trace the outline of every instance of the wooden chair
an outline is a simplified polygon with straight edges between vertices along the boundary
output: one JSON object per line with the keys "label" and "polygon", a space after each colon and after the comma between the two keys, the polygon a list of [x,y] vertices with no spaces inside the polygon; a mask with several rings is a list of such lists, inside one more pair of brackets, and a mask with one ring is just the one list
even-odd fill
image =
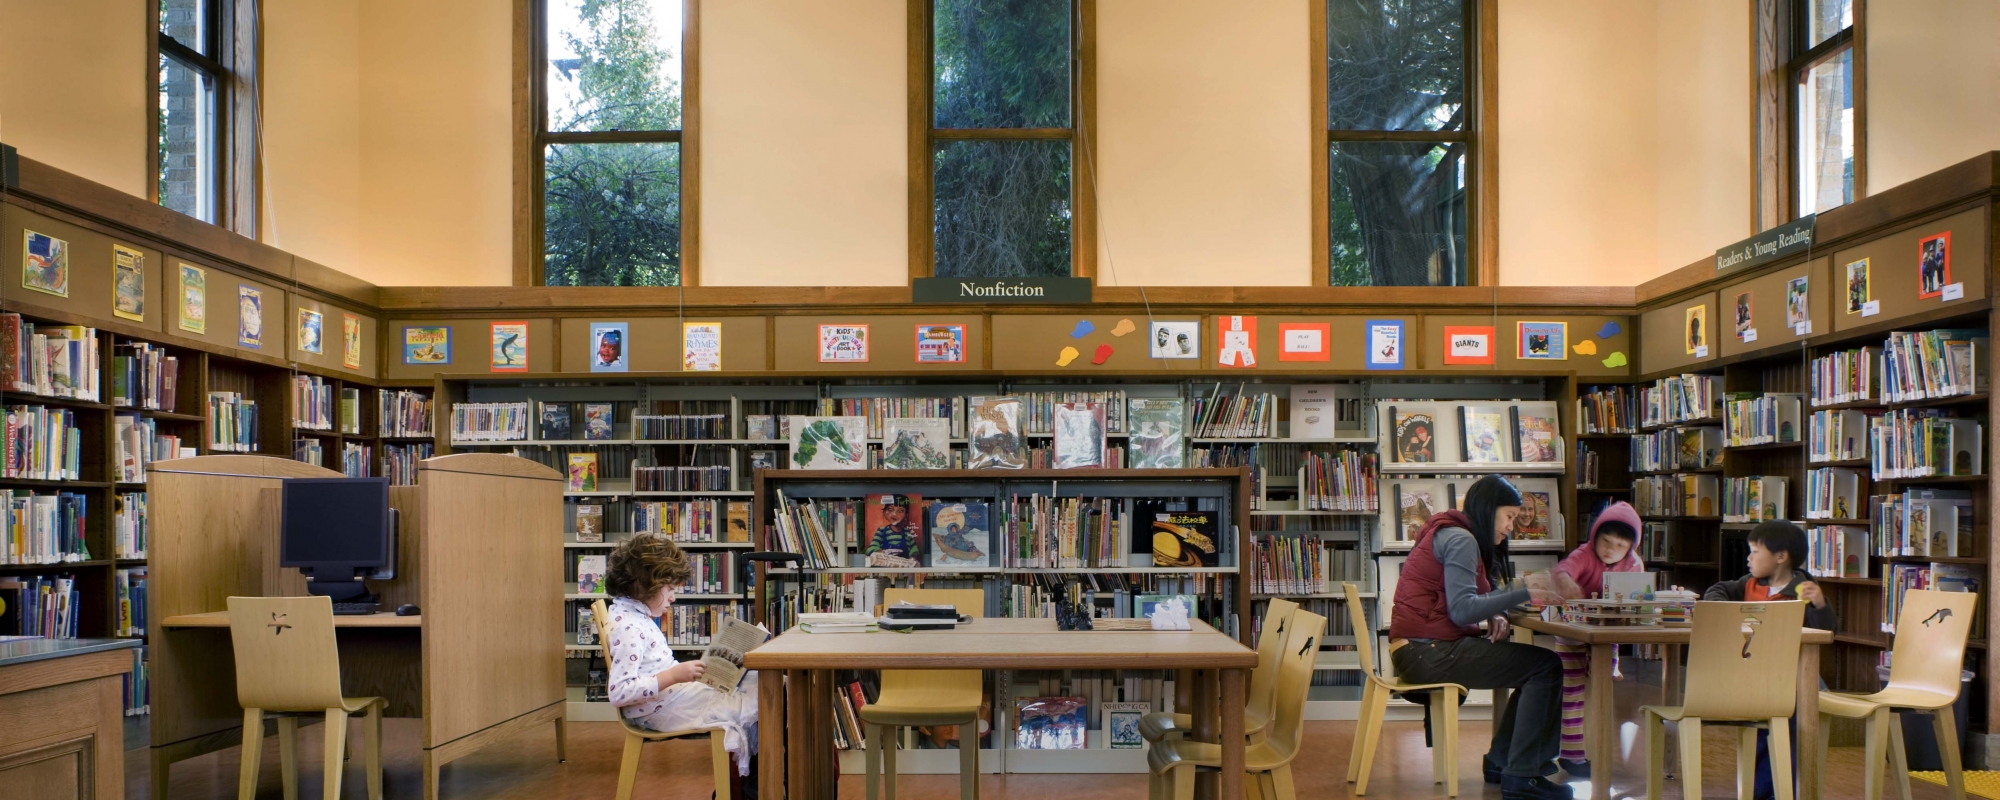
{"label": "wooden chair", "polygon": [[[1325,617],[1306,611],[1295,611],[1276,670],[1272,716],[1263,740],[1245,747],[1246,795],[1271,800],[1297,800],[1290,764],[1301,750],[1305,704],[1325,628]],[[1154,743],[1148,753],[1150,800],[1193,800],[1196,770],[1221,768],[1221,745],[1176,738]]]}
{"label": "wooden chair", "polygon": [[1795,711],[1799,652],[1805,603],[1801,601],[1752,603],[1701,601],[1696,604],[1687,661],[1684,706],[1642,706],[1641,711],[1648,749],[1647,798],[1659,799],[1664,780],[1665,722],[1679,723],[1682,797],[1686,800],[1701,800],[1702,727],[1706,724],[1726,724],[1739,727],[1737,778],[1739,800],[1748,800],[1752,793],[1756,756],[1756,730],[1768,729],[1770,766],[1777,800],[1792,800],[1793,790],[1789,721]]}
{"label": "wooden chair", "polygon": [[[1289,600],[1274,598],[1268,600],[1260,631],[1257,651],[1259,658],[1250,678],[1244,714],[1244,729],[1250,743],[1260,741],[1270,720],[1275,686],[1276,670],[1297,604]],[[1191,732],[1194,722],[1191,714],[1156,712],[1141,718],[1139,729],[1144,741],[1153,743],[1169,738],[1181,738]]]}
{"label": "wooden chair", "polygon": [[287,800],[297,797],[296,736],[298,717],[310,714],[325,716],[324,798],[340,797],[349,715],[366,714],[363,727],[367,794],[370,800],[382,798],[381,718],[387,702],[381,697],[343,697],[331,600],[323,596],[302,597],[227,597],[227,603],[237,680],[237,694],[244,713],[238,800],[253,800],[256,795],[266,713],[277,716],[283,790]]}
{"label": "wooden chair", "polygon": [[[616,796],[617,800],[629,800],[634,790],[641,752],[646,742],[707,735],[711,748],[711,762],[716,800],[730,800],[731,759],[726,749],[726,732],[720,728],[701,728],[661,732],[648,729],[624,716],[621,710],[614,710],[624,731],[624,746]],[[609,615],[604,599],[593,600],[591,609],[607,671],[611,664]]]}
{"label": "wooden chair", "polygon": [[1416,684],[1381,676],[1372,653],[1374,640],[1356,584],[1344,582],[1343,590],[1355,634],[1357,656],[1365,676],[1358,720],[1346,780],[1355,783],[1356,795],[1365,794],[1374,758],[1378,748],[1389,699],[1392,693],[1430,692],[1434,783],[1446,783],[1448,797],[1458,795],[1458,770],[1455,757],[1458,739],[1458,713],[1461,699],[1467,692],[1466,687],[1453,683]]}
{"label": "wooden chair", "polygon": [[[978,797],[979,712],[983,701],[983,671],[973,670],[881,670],[879,698],[860,709],[859,715],[866,724],[866,798],[875,800],[880,786],[886,782],[886,798],[894,799],[896,745],[892,740],[905,727],[959,725],[961,799],[974,800]],[[887,589],[882,596],[886,606],[906,601],[915,604],[955,605],[961,615],[982,618],[986,599],[981,589]]]}
{"label": "wooden chair", "polygon": [[1880,691],[1865,695],[1820,692],[1820,764],[1824,765],[1830,724],[1823,718],[1838,717],[1865,721],[1865,800],[1879,800],[1885,748],[1902,798],[1907,800],[1911,794],[1901,721],[1895,718],[1896,712],[1931,713],[1948,787],[1954,800],[1964,800],[1965,794],[1953,706],[1961,689],[1961,669],[1972,617],[1976,614],[1978,594],[1914,589],[1905,591],[1898,616],[1888,684]]}

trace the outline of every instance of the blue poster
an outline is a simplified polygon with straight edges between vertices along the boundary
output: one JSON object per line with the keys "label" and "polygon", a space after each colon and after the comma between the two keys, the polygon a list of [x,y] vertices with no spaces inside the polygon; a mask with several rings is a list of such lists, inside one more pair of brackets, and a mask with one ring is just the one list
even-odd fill
{"label": "blue poster", "polygon": [[591,323],[590,328],[590,372],[629,372],[629,335],[627,322],[613,323]]}
{"label": "blue poster", "polygon": [[1367,352],[1365,358],[1365,368],[1372,370],[1400,370],[1405,368],[1405,346],[1406,342],[1403,320],[1370,319],[1365,321]]}

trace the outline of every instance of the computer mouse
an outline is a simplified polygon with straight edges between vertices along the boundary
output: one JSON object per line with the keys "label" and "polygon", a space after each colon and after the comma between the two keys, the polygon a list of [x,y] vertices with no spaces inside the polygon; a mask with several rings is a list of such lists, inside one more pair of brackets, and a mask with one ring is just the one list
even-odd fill
{"label": "computer mouse", "polygon": [[396,616],[410,616],[421,614],[421,609],[416,604],[403,604],[398,606],[395,612]]}

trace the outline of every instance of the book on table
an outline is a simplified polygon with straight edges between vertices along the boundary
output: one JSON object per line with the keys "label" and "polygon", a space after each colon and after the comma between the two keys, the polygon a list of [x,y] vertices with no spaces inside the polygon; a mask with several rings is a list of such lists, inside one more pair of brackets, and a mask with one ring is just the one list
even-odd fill
{"label": "book on table", "polygon": [[806,633],[838,633],[871,632],[879,629],[876,616],[865,612],[806,612],[798,615],[799,629]]}

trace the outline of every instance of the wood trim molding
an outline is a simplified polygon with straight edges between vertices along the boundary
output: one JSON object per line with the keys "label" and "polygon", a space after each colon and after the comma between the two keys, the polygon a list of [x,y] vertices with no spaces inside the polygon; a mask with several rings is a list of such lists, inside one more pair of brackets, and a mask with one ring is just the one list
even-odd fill
{"label": "wood trim molding", "polygon": [[224,137],[225,153],[224,196],[218,204],[218,217],[227,228],[248,238],[258,239],[262,182],[262,141],[260,135],[262,99],[261,65],[263,27],[260,0],[232,0],[224,30],[227,40],[228,94],[227,133]]}
{"label": "wood trim molding", "polygon": [[1477,69],[1472,78],[1474,87],[1473,142],[1473,216],[1470,236],[1474,260],[1474,281],[1476,285],[1495,286],[1499,285],[1499,159],[1498,0],[1479,0],[1473,20],[1478,33],[1475,39]]}
{"label": "wood trim molding", "polygon": [[1097,197],[1095,151],[1097,145],[1096,0],[1075,0],[1073,44],[1077,66],[1073,89],[1073,116],[1070,134],[1072,146],[1072,216],[1071,221],[1072,277],[1090,278],[1097,285],[1098,238],[1097,223],[1099,210]]}
{"label": "wood trim molding", "polygon": [[518,288],[540,284],[533,270],[536,237],[534,231],[538,216],[533,212],[536,196],[533,173],[535,130],[536,45],[533,33],[536,0],[512,0],[514,43],[512,76],[513,147],[512,170],[512,284]]}
{"label": "wood trim molding", "polygon": [[1751,232],[1767,230],[1789,219],[1789,141],[1785,67],[1785,43],[1780,40],[1783,26],[1779,22],[1782,0],[1757,0],[1749,4],[1752,60],[1750,87],[1751,117]]}
{"label": "wood trim molding", "polygon": [[931,35],[931,0],[906,0],[907,13],[906,54],[908,221],[908,276],[912,279],[930,276],[933,270],[933,214],[931,192],[932,146],[931,142],[933,61]]}
{"label": "wood trim molding", "polygon": [[1328,142],[1326,6],[1325,0],[1303,0],[1307,8],[1309,120],[1308,137],[1310,152],[1310,207],[1311,286],[1323,287],[1330,285],[1330,261],[1329,198],[1330,186]]}
{"label": "wood trim molding", "polygon": [[150,202],[156,202],[159,196],[159,176],[160,162],[158,148],[160,133],[158,100],[160,77],[160,53],[158,40],[160,20],[157,6],[149,4],[152,13],[144,14],[146,50],[146,62],[140,76],[143,81],[141,111],[143,122],[146,173],[144,177],[145,199]]}
{"label": "wood trim molding", "polygon": [[1857,201],[1867,197],[1867,189],[1868,93],[1867,84],[1867,0],[1853,0],[1852,12],[1854,16],[1851,70],[1851,79],[1855,95],[1852,117],[1855,122],[1852,127],[1854,159],[1853,169],[1854,177],[1853,197]]}
{"label": "wood trim molding", "polygon": [[682,52],[682,93],[679,154],[680,176],[680,205],[681,263],[679,283],[683,286],[700,285],[699,239],[700,235],[700,57],[700,0],[685,0],[684,9]]}

